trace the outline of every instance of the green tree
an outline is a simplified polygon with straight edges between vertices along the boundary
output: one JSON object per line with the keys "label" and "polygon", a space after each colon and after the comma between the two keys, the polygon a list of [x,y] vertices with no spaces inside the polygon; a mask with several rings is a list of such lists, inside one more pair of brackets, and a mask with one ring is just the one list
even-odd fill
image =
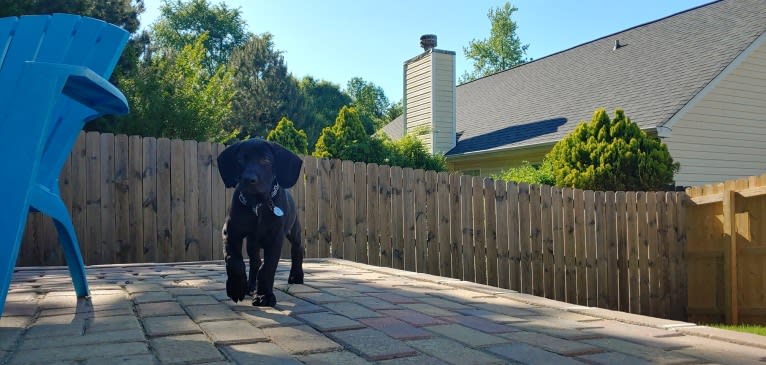
{"label": "green tree", "polygon": [[192,44],[186,46],[176,55],[152,59],[149,63],[141,65],[135,78],[120,80],[119,86],[127,97],[131,106],[131,112],[125,117],[119,118],[111,130],[116,133],[136,134],[146,136],[191,139],[202,141],[210,140],[224,142],[231,134],[224,131],[224,122],[229,115],[233,93],[231,85],[231,73],[221,66],[214,75],[208,75],[203,64],[206,57],[206,51],[204,47],[205,36],[203,35]]}
{"label": "green tree", "polygon": [[230,126],[241,129],[243,133],[253,136],[265,136],[283,116],[293,120],[300,110],[301,100],[297,82],[288,71],[283,59],[282,52],[275,49],[272,35],[268,33],[260,35],[253,35],[239,48],[232,53],[229,65],[233,72],[233,85],[235,94],[232,112],[229,122]]}
{"label": "green tree", "polygon": [[674,174],[679,170],[679,164],[674,162],[668,151],[667,146],[656,138],[648,135],[627,117],[622,110],[616,109],[614,119],[610,119],[605,109],[601,108],[594,112],[592,119],[589,123],[583,122],[572,132],[554,146],[547,156],[553,165],[557,185],[592,190],[630,190],[643,191],[662,190],[672,183]]}
{"label": "green tree", "polygon": [[487,16],[491,23],[490,37],[482,40],[473,39],[463,50],[466,58],[473,60],[473,71],[464,73],[460,79],[460,83],[465,83],[521,64],[527,61],[524,57],[530,44],[522,44],[516,33],[517,25],[512,19],[513,12],[519,10],[508,2],[501,7],[494,8],[489,10]]}
{"label": "green tree", "polygon": [[332,158],[373,163],[381,163],[386,154],[385,147],[381,139],[371,137],[365,130],[360,118],[359,114],[355,108],[344,106],[340,111],[333,126],[324,128],[316,144],[313,155],[320,158]]}
{"label": "green tree", "polygon": [[292,121],[283,117],[279,122],[275,128],[268,133],[267,140],[278,143],[284,147],[298,154],[307,155],[307,138],[306,133],[302,130],[296,129]]}
{"label": "green tree", "polygon": [[303,101],[301,113],[297,113],[295,121],[297,127],[306,131],[309,146],[313,149],[323,128],[333,125],[340,110],[343,106],[351,104],[351,98],[341,90],[339,86],[326,80],[317,80],[309,76],[305,76],[298,84],[300,94]]}
{"label": "green tree", "polygon": [[522,183],[537,184],[552,185],[550,186],[556,185],[556,182],[553,170],[553,164],[546,158],[541,165],[537,166],[533,165],[527,161],[523,161],[522,166],[507,169],[493,176],[496,180],[512,181]]}
{"label": "green tree", "polygon": [[163,0],[160,10],[160,16],[158,21],[152,25],[151,31],[157,49],[161,54],[170,50],[180,51],[184,47],[195,42],[197,38],[206,33],[208,35],[203,46],[209,54],[203,63],[210,74],[214,73],[218,67],[227,63],[234,49],[244,44],[251,34],[245,30],[247,26],[239,8],[228,8],[224,2],[214,5],[205,0],[190,0],[186,2],[182,0]]}
{"label": "green tree", "polygon": [[416,169],[432,170],[437,171],[446,171],[446,160],[443,154],[439,154],[433,155],[427,151],[425,146],[420,139],[413,135],[408,134],[396,141],[392,141],[386,136],[383,137],[386,145],[386,157],[383,163],[393,166],[408,167]]}
{"label": "green tree", "polygon": [[392,121],[397,118],[403,114],[403,103],[401,99],[400,101],[390,104],[390,105],[386,112],[386,120],[385,122],[386,124]]}
{"label": "green tree", "polygon": [[371,82],[366,81],[359,77],[354,77],[348,81],[346,91],[352,99],[352,104],[357,110],[367,133],[372,134],[383,126],[389,120],[386,118],[389,107],[389,102],[382,88]]}

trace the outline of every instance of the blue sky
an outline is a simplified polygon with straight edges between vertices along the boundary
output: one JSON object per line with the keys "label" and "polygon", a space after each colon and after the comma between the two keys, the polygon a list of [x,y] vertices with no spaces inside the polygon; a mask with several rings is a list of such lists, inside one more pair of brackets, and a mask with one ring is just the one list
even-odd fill
{"label": "blue sky", "polygon": [[[502,5],[506,1],[432,0],[390,0],[382,1],[360,0],[224,0],[229,7],[240,9],[250,31],[257,34],[268,32],[273,33],[276,48],[283,51],[289,71],[298,78],[308,75],[330,81],[344,87],[350,78],[358,76],[383,88],[391,102],[400,100],[402,95],[402,66],[404,61],[423,52],[418,43],[420,35],[430,33],[438,35],[438,48],[457,52],[457,77],[473,65],[463,57],[463,48],[473,39],[483,39],[489,36],[490,23],[486,16],[489,9]],[[510,2],[519,9],[513,16],[518,26],[517,33],[523,43],[530,44],[527,56],[537,59],[610,34],[710,2],[706,0],[519,0]],[[142,25],[147,26],[156,20],[162,0],[145,0],[146,11],[141,18]],[[215,4],[219,0],[208,0]]]}

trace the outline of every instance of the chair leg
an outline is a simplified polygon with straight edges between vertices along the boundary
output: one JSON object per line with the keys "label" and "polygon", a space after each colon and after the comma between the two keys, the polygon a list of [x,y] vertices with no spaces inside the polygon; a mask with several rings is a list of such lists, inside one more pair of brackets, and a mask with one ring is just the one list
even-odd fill
{"label": "chair leg", "polygon": [[40,185],[36,185],[32,190],[30,196],[31,206],[52,218],[58,233],[59,241],[62,246],[75,290],[78,297],[85,297],[89,295],[89,291],[85,269],[76,234],[68,210],[58,194]]}
{"label": "chair leg", "polygon": [[71,220],[67,219],[60,221],[54,218],[53,220],[59,235],[59,241],[63,248],[65,257],[76,294],[79,297],[85,297],[89,296],[89,291],[85,268],[74,229],[72,225]]}

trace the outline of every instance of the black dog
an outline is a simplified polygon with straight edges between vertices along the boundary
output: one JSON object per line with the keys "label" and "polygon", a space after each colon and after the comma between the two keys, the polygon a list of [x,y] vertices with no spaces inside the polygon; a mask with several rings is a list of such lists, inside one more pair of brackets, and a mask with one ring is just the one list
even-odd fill
{"label": "black dog", "polygon": [[[219,171],[226,187],[236,187],[228,216],[223,228],[224,255],[227,273],[227,295],[235,302],[243,300],[247,293],[254,294],[253,306],[273,306],[277,303],[273,290],[274,278],[281,252],[282,243],[285,237],[291,242],[291,268],[288,283],[303,284],[303,251],[300,228],[293,198],[287,189],[295,185],[303,162],[299,157],[278,144],[259,139],[251,139],[228,146],[217,158]],[[247,252],[250,259],[249,281],[246,275],[242,251],[242,241],[247,237]],[[262,264],[259,249],[264,251]]]}

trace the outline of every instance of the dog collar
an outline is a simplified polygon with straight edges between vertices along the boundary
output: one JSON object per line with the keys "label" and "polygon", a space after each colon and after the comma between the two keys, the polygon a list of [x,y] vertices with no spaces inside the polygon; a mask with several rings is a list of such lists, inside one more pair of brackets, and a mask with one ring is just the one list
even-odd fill
{"label": "dog collar", "polygon": [[[271,195],[267,203],[269,208],[275,216],[281,217],[285,214],[280,208],[273,203],[273,198],[278,194],[280,187],[277,181],[275,181],[272,190]],[[240,191],[238,199],[244,206],[249,206],[248,201],[244,194]],[[259,209],[264,204],[259,202],[251,208],[255,215],[259,217]]]}

